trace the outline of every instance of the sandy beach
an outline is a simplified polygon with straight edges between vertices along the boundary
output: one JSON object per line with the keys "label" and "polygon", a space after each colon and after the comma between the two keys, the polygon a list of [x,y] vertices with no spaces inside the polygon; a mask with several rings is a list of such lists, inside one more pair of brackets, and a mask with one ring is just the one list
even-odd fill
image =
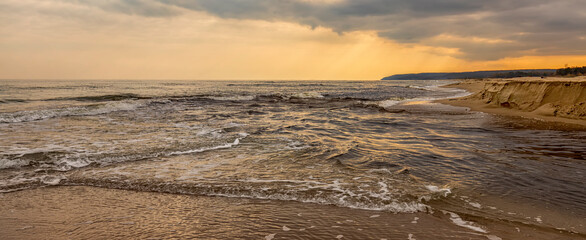
{"label": "sandy beach", "polygon": [[4,226],[0,230],[3,239],[123,239],[131,238],[150,239],[184,238],[219,239],[289,239],[293,238],[312,239],[552,239],[579,239],[581,235],[513,222],[492,221],[474,217],[475,222],[479,222],[490,228],[492,233],[480,233],[473,230],[475,225],[440,211],[431,214],[425,213],[399,214],[384,212],[340,208],[313,204],[305,204],[288,201],[276,201],[234,198],[196,196],[130,191],[89,187],[52,187],[43,189],[36,189],[0,195],[0,225]]}
{"label": "sandy beach", "polygon": [[565,78],[556,77],[544,78],[531,78],[464,80],[444,87],[464,89],[473,93],[469,96],[453,99],[440,100],[437,102],[457,106],[467,107],[474,111],[480,111],[500,115],[533,119],[541,120],[571,127],[586,128],[586,77]]}

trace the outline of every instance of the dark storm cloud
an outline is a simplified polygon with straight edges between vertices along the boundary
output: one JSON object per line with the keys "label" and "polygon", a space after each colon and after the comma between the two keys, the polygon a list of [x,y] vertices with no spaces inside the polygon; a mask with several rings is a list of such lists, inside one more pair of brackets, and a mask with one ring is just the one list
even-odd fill
{"label": "dark storm cloud", "polygon": [[[582,0],[559,0],[555,1],[535,0],[491,0],[412,0],[408,1],[390,0],[347,0],[334,3],[312,3],[308,1],[288,0],[160,0],[156,6],[154,1],[128,0],[120,0],[118,5],[111,4],[106,7],[120,12],[150,16],[170,16],[177,13],[169,9],[161,11],[166,6],[170,6],[205,12],[224,18],[295,22],[314,27],[322,26],[340,33],[351,31],[367,30],[378,32],[379,36],[403,43],[418,43],[436,47],[458,48],[462,54],[460,57],[468,59],[489,60],[527,55],[586,54],[586,6]],[[442,36],[456,36],[459,40],[440,39]],[[461,39],[471,39],[466,42]]]}
{"label": "dark storm cloud", "polygon": [[182,14],[174,6],[167,4],[154,0],[102,0],[98,1],[92,0],[77,0],[85,5],[89,5],[97,7],[107,11],[115,12],[132,15],[137,15],[151,17],[169,17],[176,16]]}

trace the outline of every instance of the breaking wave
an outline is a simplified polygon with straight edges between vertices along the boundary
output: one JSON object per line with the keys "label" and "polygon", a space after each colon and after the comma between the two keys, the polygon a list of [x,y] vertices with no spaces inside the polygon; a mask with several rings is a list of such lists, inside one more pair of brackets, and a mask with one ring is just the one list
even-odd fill
{"label": "breaking wave", "polygon": [[278,180],[260,181],[253,179],[228,182],[169,182],[152,180],[147,182],[139,179],[107,179],[79,176],[73,176],[61,182],[65,185],[74,185],[102,187],[138,191],[143,191],[204,196],[216,196],[221,197],[292,201],[358,209],[402,213],[427,212],[431,210],[425,199],[435,199],[445,197],[430,191],[422,196],[401,197],[386,193],[355,191],[342,187],[339,182],[323,183],[312,181]]}
{"label": "breaking wave", "polygon": [[50,99],[53,100],[66,100],[85,101],[91,101],[95,102],[108,101],[114,101],[131,100],[146,99],[150,99],[150,97],[147,97],[136,94],[130,93],[124,93],[120,94],[110,94],[106,95],[90,96],[85,96],[66,98],[62,98]]}
{"label": "breaking wave", "polygon": [[100,104],[84,106],[77,106],[62,108],[50,109],[34,110],[4,113],[0,113],[0,123],[15,123],[35,121],[53,118],[71,116],[87,116],[104,114],[119,111],[132,111],[149,104],[145,101],[121,101],[117,102],[109,102],[104,104]]}
{"label": "breaking wave", "polygon": [[28,151],[20,152],[16,152],[0,157],[0,170],[5,169],[18,168],[30,166],[43,166],[43,168],[59,171],[68,171],[72,169],[81,168],[95,163],[103,166],[114,163],[135,161],[139,160],[178,155],[183,155],[230,148],[239,145],[241,140],[249,135],[241,132],[233,142],[209,147],[201,147],[192,149],[177,151],[158,151],[150,153],[117,155],[113,155],[107,152],[85,153],[72,153],[77,151],[71,149],[67,150],[47,149],[35,149]]}

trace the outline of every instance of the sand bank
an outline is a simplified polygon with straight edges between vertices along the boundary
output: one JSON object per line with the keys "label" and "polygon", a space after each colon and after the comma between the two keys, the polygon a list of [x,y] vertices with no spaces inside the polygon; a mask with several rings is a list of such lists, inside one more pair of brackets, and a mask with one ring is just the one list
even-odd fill
{"label": "sand bank", "polygon": [[465,80],[445,87],[449,87],[465,89],[473,93],[465,97],[454,99],[439,100],[438,102],[451,105],[467,107],[474,111],[479,111],[502,115],[523,117],[558,122],[586,127],[586,77],[576,77],[574,78],[517,78],[511,79]]}

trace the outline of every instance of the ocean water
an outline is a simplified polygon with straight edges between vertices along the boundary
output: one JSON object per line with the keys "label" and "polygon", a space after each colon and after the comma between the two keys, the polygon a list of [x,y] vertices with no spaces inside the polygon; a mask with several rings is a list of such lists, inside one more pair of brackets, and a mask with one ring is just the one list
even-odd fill
{"label": "ocean water", "polygon": [[498,239],[502,230],[490,229],[495,223],[555,233],[570,239],[585,237],[586,199],[585,177],[586,167],[586,132],[556,128],[535,120],[500,117],[436,103],[432,100],[466,95],[466,91],[439,87],[450,81],[88,81],[38,81],[4,80],[0,82],[0,193],[7,196],[25,191],[41,191],[61,186],[85,186],[159,194],[286,202],[308,207],[323,206],[372,212],[372,216],[391,213],[401,216],[408,214],[423,214],[438,219],[482,239]]}

